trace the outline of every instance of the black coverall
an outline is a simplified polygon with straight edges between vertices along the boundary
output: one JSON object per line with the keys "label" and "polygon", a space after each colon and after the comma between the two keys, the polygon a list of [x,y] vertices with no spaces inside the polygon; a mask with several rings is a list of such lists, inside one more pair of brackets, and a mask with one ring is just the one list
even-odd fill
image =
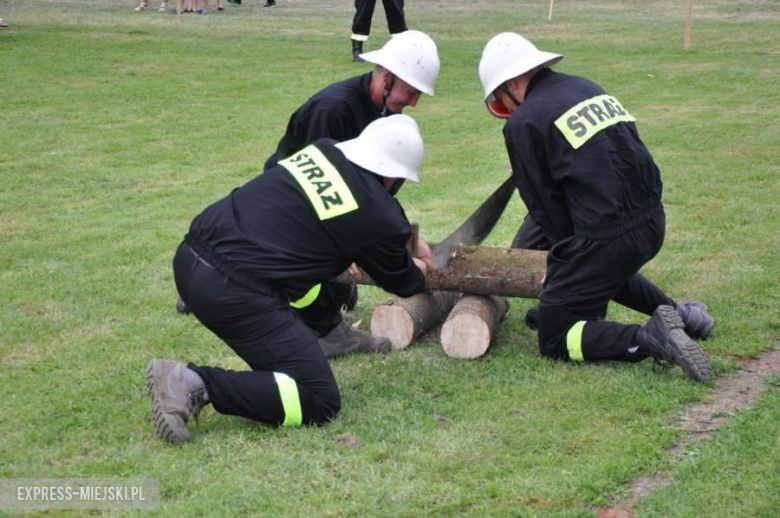
{"label": "black coverall", "polygon": [[543,69],[535,75],[527,89],[525,100],[513,113],[503,130],[516,184],[529,213],[512,246],[520,248],[549,249],[545,285],[540,295],[539,344],[541,354],[558,359],[639,361],[647,356],[636,349],[636,336],[639,326],[604,321],[609,301],[613,300],[642,313],[651,314],[659,304],[676,304],[658,288],[637,272],[657,254],[663,243],[665,228],[660,172],[640,138],[633,118],[618,101],[594,83],[583,78]]}
{"label": "black coverall", "polygon": [[[371,72],[363,75],[332,84],[314,95],[291,116],[284,136],[282,137],[274,154],[267,159],[263,169],[267,170],[275,166],[278,161],[291,155],[320,138],[329,138],[341,142],[355,138],[372,122],[383,116],[383,111],[370,100],[369,87]],[[327,335],[341,320],[340,309],[343,305],[354,306],[357,296],[356,288],[350,284],[323,282],[317,298],[308,305],[297,310],[306,324],[322,336]]]}
{"label": "black coverall", "polygon": [[313,332],[290,307],[290,301],[300,298],[311,286],[331,278],[355,262],[385,289],[404,298],[424,290],[424,278],[405,248],[412,229],[399,203],[385,190],[381,178],[349,162],[331,139],[321,139],[214,203],[195,218],[173,261],[177,292],[197,318],[225,342],[251,367],[251,371],[236,371],[204,366],[191,366],[205,382],[208,395],[217,411],[272,424],[321,424],[333,418],[340,411],[340,396],[336,381]]}
{"label": "black coverall", "polygon": [[[352,35],[351,39],[358,41],[366,41],[369,36],[376,0],[355,0],[355,7],[356,11],[352,25]],[[407,29],[404,12],[404,0],[382,0],[387,20],[389,32],[393,35],[406,31]]]}

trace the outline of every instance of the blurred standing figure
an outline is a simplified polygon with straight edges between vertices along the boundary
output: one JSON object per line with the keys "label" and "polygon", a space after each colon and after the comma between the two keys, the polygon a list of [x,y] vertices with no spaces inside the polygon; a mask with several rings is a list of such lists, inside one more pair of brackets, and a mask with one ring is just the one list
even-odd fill
{"label": "blurred standing figure", "polygon": [[[355,0],[356,13],[353,19],[351,41],[352,39],[352,46],[353,62],[363,62],[363,59],[359,56],[363,51],[363,44],[369,37],[372,18],[376,2],[376,0]],[[404,0],[382,0],[388,24],[388,28],[391,36],[401,33],[407,30],[404,12]]]}
{"label": "blurred standing figure", "polygon": [[[138,11],[142,11],[147,9],[150,7],[149,2],[148,0],[142,0],[138,7],[137,7],[133,10]],[[167,10],[167,1],[162,1],[160,6],[158,10],[160,12],[166,12]]]}

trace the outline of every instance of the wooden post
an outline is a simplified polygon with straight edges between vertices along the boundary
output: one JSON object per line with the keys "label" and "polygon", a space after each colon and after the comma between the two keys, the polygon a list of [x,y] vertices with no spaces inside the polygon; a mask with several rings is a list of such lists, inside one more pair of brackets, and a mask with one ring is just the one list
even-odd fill
{"label": "wooden post", "polygon": [[549,10],[548,17],[548,22],[551,21],[552,17],[553,11],[554,0],[550,0]]}
{"label": "wooden post", "polygon": [[499,323],[505,315],[509,306],[507,299],[503,297],[480,295],[464,295],[457,303],[442,327],[441,334],[441,343],[445,353],[451,357],[465,359],[475,359],[486,353],[496,333]]}
{"label": "wooden post", "polygon": [[373,336],[379,336],[389,338],[393,350],[405,349],[418,337],[441,323],[460,297],[460,293],[450,292],[425,292],[409,298],[398,298],[390,300],[376,307],[371,318],[370,328]]}
{"label": "wooden post", "polygon": [[692,23],[693,5],[693,0],[688,0],[687,7],[687,11],[685,29],[684,42],[683,49],[687,51],[690,47],[691,41]]}

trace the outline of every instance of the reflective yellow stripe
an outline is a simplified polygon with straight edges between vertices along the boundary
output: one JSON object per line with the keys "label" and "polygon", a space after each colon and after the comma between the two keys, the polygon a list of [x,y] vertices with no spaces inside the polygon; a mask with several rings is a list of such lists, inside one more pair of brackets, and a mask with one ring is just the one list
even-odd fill
{"label": "reflective yellow stripe", "polygon": [[555,121],[555,124],[574,149],[578,149],[597,133],[608,127],[621,122],[632,122],[636,119],[625,111],[620,104],[614,97],[604,94],[583,101],[571,108]]}
{"label": "reflective yellow stripe", "polygon": [[350,190],[337,170],[316,147],[310,145],[294,155],[278,163],[289,171],[302,188],[312,205],[320,220],[327,220],[357,210],[358,206]]}
{"label": "reflective yellow stripe", "polygon": [[282,373],[274,372],[274,376],[277,383],[285,415],[285,419],[281,426],[301,426],[302,422],[302,411],[296,382],[286,374]]}
{"label": "reflective yellow stripe", "polygon": [[586,321],[579,321],[571,327],[567,334],[566,341],[570,360],[575,361],[584,361],[582,350],[582,335]]}
{"label": "reflective yellow stripe", "polygon": [[320,292],[322,286],[321,284],[317,284],[310,289],[303,297],[295,301],[290,303],[293,308],[300,309],[308,306],[314,302],[318,296]]}

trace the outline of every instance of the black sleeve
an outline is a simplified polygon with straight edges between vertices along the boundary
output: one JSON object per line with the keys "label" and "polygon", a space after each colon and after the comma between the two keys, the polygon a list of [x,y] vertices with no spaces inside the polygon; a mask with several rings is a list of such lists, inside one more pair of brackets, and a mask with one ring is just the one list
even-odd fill
{"label": "black sleeve", "polygon": [[425,290],[425,279],[421,271],[414,263],[406,248],[409,235],[396,235],[362,248],[355,253],[353,257],[354,262],[362,269],[383,289],[401,297],[408,297]]}

